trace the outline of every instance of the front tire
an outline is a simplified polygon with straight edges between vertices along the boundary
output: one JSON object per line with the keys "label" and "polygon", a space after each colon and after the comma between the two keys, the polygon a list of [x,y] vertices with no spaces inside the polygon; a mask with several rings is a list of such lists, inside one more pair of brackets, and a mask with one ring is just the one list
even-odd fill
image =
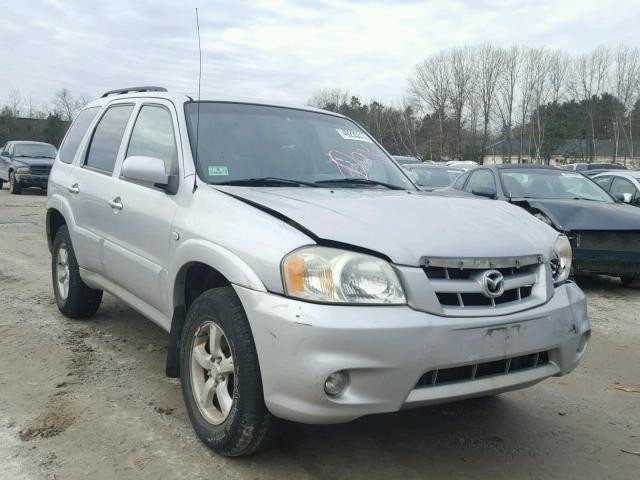
{"label": "front tire", "polygon": [[58,230],[54,240],[52,252],[52,278],[55,301],[60,311],[69,318],[80,319],[92,316],[99,308],[103,294],[102,290],[94,290],[87,286],[80,277],[78,265],[67,227],[63,225]]}
{"label": "front tire", "polygon": [[17,182],[15,178],[15,174],[12,170],[9,174],[9,190],[11,194],[15,194],[17,195],[21,193],[21,188],[19,184]]}
{"label": "front tire", "polygon": [[242,305],[232,287],[222,287],[205,291],[193,302],[188,311],[182,335],[180,358],[180,371],[183,396],[192,425],[199,439],[217,453],[227,456],[241,456],[253,453],[266,447],[273,438],[274,419],[265,406],[258,358],[250,327]]}

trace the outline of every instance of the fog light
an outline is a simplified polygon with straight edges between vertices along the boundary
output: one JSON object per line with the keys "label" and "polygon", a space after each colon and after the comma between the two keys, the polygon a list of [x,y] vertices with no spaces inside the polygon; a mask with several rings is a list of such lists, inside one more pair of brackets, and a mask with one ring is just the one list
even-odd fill
{"label": "fog light", "polygon": [[341,371],[337,371],[329,375],[325,381],[324,389],[326,394],[330,396],[334,396],[338,395],[344,391],[347,386],[348,382],[348,377],[346,372]]}

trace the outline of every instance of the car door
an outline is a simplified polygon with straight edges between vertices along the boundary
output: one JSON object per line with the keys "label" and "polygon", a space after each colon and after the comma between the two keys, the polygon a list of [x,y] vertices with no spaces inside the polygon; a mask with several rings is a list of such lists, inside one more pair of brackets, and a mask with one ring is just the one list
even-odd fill
{"label": "car door", "polygon": [[640,193],[634,184],[629,180],[625,178],[617,176],[613,178],[610,191],[611,195],[622,194],[631,194],[631,203],[636,205],[640,197]]}
{"label": "car door", "polygon": [[119,214],[119,209],[111,203],[115,195],[117,179],[113,177],[116,162],[124,147],[124,134],[134,108],[134,103],[130,101],[126,103],[113,103],[104,110],[93,131],[79,169],[75,171],[76,182],[72,187],[75,192],[75,214],[78,231],[84,236],[83,262],[82,267],[105,276],[103,253],[104,242],[113,237],[113,225],[115,217]]}
{"label": "car door", "polygon": [[78,263],[81,267],[85,268],[95,255],[95,243],[93,235],[77,225],[77,212],[79,208],[77,203],[79,192],[79,175],[83,161],[82,155],[84,140],[92,123],[102,107],[90,107],[82,110],[78,115],[68,130],[64,138],[49,177],[49,194],[51,198],[60,198],[69,205],[74,219],[73,227],[69,231]]}
{"label": "car door", "polygon": [[[105,241],[104,250],[105,269],[109,277],[140,299],[163,313],[170,311],[170,302],[167,285],[170,249],[172,240],[172,221],[177,209],[176,196],[167,194],[163,188],[136,182],[120,176],[117,180],[117,186],[112,200],[121,204],[118,215],[114,217],[112,225],[113,237]],[[168,175],[178,175],[181,161],[176,141],[178,128],[175,108],[171,102],[155,100],[143,102],[137,111],[123,159],[133,156],[147,156],[161,159],[165,164],[165,170]]]}

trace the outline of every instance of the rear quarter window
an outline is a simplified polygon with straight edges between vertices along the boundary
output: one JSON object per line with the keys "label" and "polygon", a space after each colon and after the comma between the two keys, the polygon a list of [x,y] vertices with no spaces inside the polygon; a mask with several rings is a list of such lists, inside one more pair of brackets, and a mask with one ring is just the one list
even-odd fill
{"label": "rear quarter window", "polygon": [[80,144],[90,125],[100,109],[100,107],[93,107],[82,110],[69,129],[60,148],[59,154],[59,158],[61,162],[69,164],[72,163]]}

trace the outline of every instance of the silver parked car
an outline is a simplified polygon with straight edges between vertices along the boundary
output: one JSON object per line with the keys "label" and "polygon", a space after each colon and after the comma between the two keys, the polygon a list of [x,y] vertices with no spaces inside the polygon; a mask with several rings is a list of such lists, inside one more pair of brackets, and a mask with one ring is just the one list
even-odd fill
{"label": "silver parked car", "polygon": [[616,171],[611,170],[607,172],[596,175],[591,179],[621,202],[640,207],[640,171],[630,171],[626,170]]}
{"label": "silver parked car", "polygon": [[266,446],[279,419],[319,424],[346,422],[367,415],[521,389],[576,368],[585,350],[590,331],[584,294],[568,277],[573,254],[567,238],[517,207],[501,202],[439,197],[421,192],[369,134],[344,116],[307,107],[288,107],[260,101],[217,100],[199,102],[154,86],[109,92],[83,109],[66,135],[49,179],[47,225],[55,300],[61,312],[71,318],[88,318],[98,310],[104,290],[112,293],[169,332],[166,373],[180,378],[187,411],[200,440],[224,455],[246,455]]}

